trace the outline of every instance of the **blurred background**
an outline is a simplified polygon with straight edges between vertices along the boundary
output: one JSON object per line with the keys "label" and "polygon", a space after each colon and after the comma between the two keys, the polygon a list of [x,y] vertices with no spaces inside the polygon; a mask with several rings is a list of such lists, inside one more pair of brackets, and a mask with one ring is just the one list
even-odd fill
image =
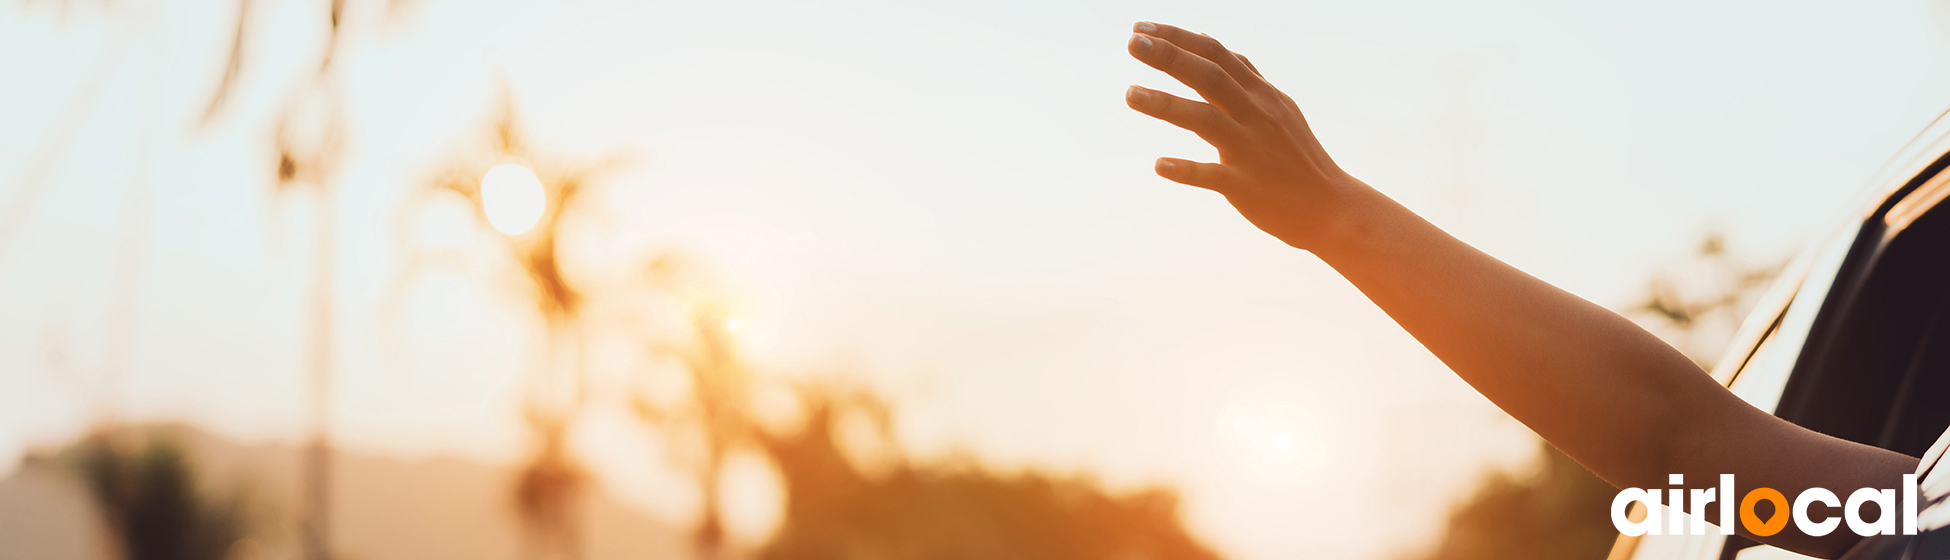
{"label": "blurred background", "polygon": [[1563,2],[656,2],[593,0],[8,0],[0,10],[0,558],[416,558],[1106,558],[1285,559],[1603,558],[1613,535],[1603,508],[1613,492],[1471,391],[1322,262],[1254,230],[1215,195],[1153,177],[1153,157],[1213,157],[1195,137],[1124,108],[1127,84],[1189,92],[1123,54],[1133,21],[1164,21],[1219,36],[1295,98],[1342,166],[1466,240],[1568,290],[1626,313],[1707,364],[1781,263],[1818,234],[1874,168],[1950,104],[1950,5],[1920,0],[1846,3],[1655,1],[1603,5]]}

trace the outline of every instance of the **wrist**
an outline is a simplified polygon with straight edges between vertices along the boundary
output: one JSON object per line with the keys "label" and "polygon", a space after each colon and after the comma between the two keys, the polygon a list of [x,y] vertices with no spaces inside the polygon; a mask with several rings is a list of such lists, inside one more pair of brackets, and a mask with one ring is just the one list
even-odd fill
{"label": "wrist", "polygon": [[1289,244],[1316,254],[1324,260],[1330,260],[1361,252],[1361,246],[1372,238],[1389,207],[1398,207],[1393,201],[1365,183],[1351,176],[1345,175],[1343,179],[1329,183],[1313,209],[1310,219],[1315,225],[1308,239],[1287,240]]}

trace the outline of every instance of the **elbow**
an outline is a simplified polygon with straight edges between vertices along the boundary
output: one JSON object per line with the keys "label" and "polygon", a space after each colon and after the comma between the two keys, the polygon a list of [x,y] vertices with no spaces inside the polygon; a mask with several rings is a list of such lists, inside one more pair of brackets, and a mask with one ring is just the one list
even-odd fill
{"label": "elbow", "polygon": [[[1668,477],[1673,474],[1707,476],[1714,474],[1705,472],[1717,450],[1721,448],[1729,422],[1715,411],[1722,409],[1726,403],[1711,402],[1713,396],[1692,394],[1682,390],[1669,390],[1656,393],[1654,397],[1641,401],[1647,408],[1638,418],[1637,424],[1620,431],[1619,436],[1625,440],[1619,449],[1629,455],[1623,458],[1617,478],[1607,477],[1616,487],[1660,487],[1668,484]],[[1737,401],[1732,395],[1722,392],[1720,396]]]}

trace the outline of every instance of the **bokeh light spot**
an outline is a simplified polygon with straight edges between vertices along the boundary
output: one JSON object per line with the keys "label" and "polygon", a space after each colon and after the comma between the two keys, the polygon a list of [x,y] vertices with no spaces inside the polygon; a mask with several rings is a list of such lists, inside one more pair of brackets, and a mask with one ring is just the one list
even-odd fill
{"label": "bokeh light spot", "polygon": [[491,226],[504,233],[511,235],[522,234],[533,228],[543,215],[547,205],[546,197],[542,184],[536,175],[526,167],[518,164],[504,164],[492,168],[483,176],[481,187],[481,195],[483,211]]}

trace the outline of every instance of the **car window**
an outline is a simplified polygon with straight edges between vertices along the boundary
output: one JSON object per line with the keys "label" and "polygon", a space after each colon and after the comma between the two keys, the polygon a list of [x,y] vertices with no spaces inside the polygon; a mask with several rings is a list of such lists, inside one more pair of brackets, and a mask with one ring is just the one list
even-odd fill
{"label": "car window", "polygon": [[1842,230],[1814,250],[1806,272],[1799,280],[1792,298],[1772,329],[1733,374],[1729,389],[1738,396],[1760,409],[1772,412],[1778,403],[1790,374],[1816,318],[1855,240],[1857,229],[1850,227]]}

